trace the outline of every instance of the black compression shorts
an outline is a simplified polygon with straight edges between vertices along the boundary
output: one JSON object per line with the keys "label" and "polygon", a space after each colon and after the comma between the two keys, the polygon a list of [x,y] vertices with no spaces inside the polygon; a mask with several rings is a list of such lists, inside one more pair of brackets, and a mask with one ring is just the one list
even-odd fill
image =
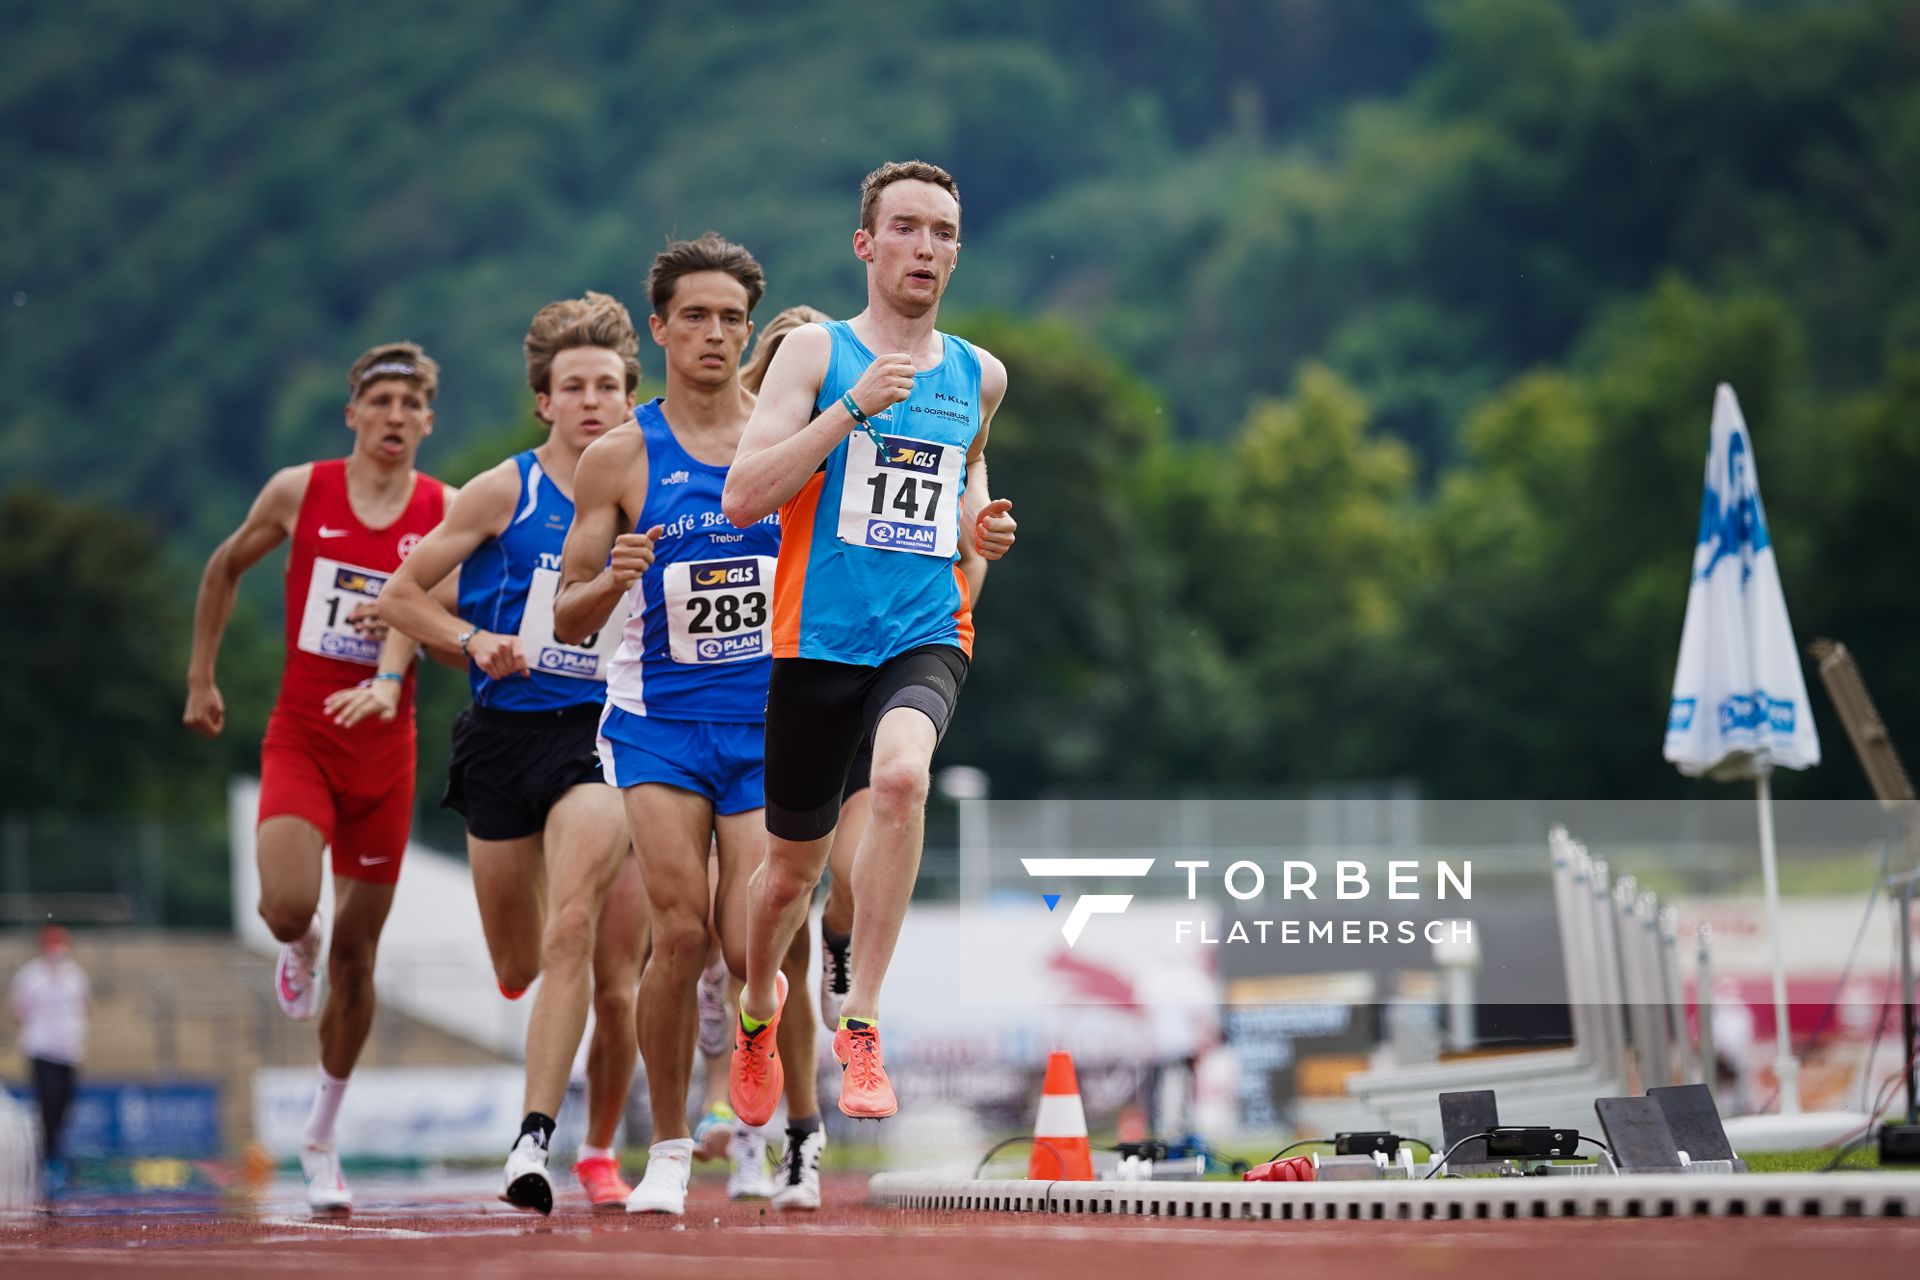
{"label": "black compression shorts", "polygon": [[883,715],[897,707],[909,707],[925,714],[941,737],[946,733],[969,667],[965,655],[954,646],[936,645],[913,649],[876,667],[811,659],[774,658],[767,702],[765,779],[768,831],[775,836],[796,841],[819,839],[835,828],[851,764],[863,737],[870,738]]}

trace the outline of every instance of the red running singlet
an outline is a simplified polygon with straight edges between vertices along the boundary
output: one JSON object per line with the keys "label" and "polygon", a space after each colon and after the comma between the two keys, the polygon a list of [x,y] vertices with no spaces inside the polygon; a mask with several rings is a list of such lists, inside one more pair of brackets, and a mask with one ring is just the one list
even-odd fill
{"label": "red running singlet", "polygon": [[286,659],[280,691],[263,743],[259,819],[294,815],[316,826],[331,844],[334,873],[358,879],[389,882],[396,878],[410,828],[415,765],[414,672],[408,669],[398,713],[391,723],[370,718],[347,730],[334,725],[324,709],[327,696],[369,678],[377,666],[380,642],[359,635],[351,620],[356,607],[373,602],[390,574],[445,514],[445,486],[419,472],[407,505],[396,520],[376,531],[362,523],[351,508],[343,458],[314,463],[296,522],[285,577]]}
{"label": "red running singlet", "polygon": [[[293,534],[285,575],[285,624],[286,658],[277,711],[325,720],[322,705],[328,695],[370,677],[377,665],[380,643],[359,635],[350,619],[358,606],[372,603],[386,580],[427,533],[440,523],[445,507],[445,487],[436,479],[419,472],[409,502],[398,518],[380,530],[369,529],[355,514],[349,498],[344,458],[314,462]],[[403,688],[400,714],[389,728],[411,721],[415,675],[410,667]]]}

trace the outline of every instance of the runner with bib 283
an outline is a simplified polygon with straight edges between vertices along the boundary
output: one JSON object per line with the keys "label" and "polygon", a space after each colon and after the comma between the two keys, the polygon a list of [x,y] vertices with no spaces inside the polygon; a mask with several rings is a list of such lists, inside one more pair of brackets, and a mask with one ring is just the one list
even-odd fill
{"label": "runner with bib 283", "polygon": [[[666,393],[589,448],[579,464],[575,522],[565,546],[554,631],[566,643],[606,629],[624,601],[628,614],[612,666],[600,737],[606,780],[621,788],[645,884],[653,939],[638,1001],[638,1035],[651,1097],[654,1133],[645,1174],[626,1203],[629,1213],[682,1214],[694,1145],[685,1113],[696,1040],[698,982],[709,952],[709,915],[730,968],[745,968],[744,885],[764,854],[763,721],[773,634],[773,577],[781,530],[771,511],[742,530],[728,522],[720,503],[727,472],[754,401],[739,383],[739,362],[765,282],[759,265],[745,249],[710,234],[670,245],[654,259],[648,280],[651,333],[666,356]],[[775,1208],[811,1208],[818,1204],[817,1179],[774,1196]],[[811,1094],[789,1096],[790,1120],[819,1142]],[[709,850],[717,844],[718,884],[709,893]],[[811,1028],[791,1052],[811,1054]],[[751,1158],[764,1162],[765,1146],[755,1144]]]}

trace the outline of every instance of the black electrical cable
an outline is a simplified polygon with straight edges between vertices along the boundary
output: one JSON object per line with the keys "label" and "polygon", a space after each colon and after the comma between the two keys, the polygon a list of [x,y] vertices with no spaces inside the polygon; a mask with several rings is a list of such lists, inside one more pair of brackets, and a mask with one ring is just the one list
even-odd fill
{"label": "black electrical cable", "polygon": [[976,1169],[974,1176],[975,1180],[980,1179],[989,1161],[1002,1150],[1023,1143],[1046,1149],[1060,1162],[1060,1168],[1065,1169],[1065,1158],[1060,1151],[1045,1139],[1023,1135],[1003,1139],[989,1149],[983,1156]]}
{"label": "black electrical cable", "polygon": [[[1490,1138],[1495,1135],[1495,1130],[1488,1130],[1465,1137],[1452,1144],[1431,1169],[1421,1180],[1431,1179],[1441,1172],[1456,1151],[1467,1143],[1480,1138]],[[1582,1133],[1577,1140],[1592,1143],[1611,1154],[1610,1148],[1603,1142]]]}
{"label": "black electrical cable", "polygon": [[1491,1138],[1494,1130],[1487,1130],[1464,1137],[1452,1144],[1442,1156],[1435,1162],[1433,1168],[1421,1180],[1431,1179],[1442,1171],[1455,1152],[1468,1143],[1477,1139]]}
{"label": "black electrical cable", "polygon": [[1335,1140],[1330,1138],[1299,1140],[1283,1148],[1268,1158],[1267,1163],[1283,1158],[1289,1152],[1304,1146],[1323,1145],[1333,1145]]}
{"label": "black electrical cable", "polygon": [[[1065,1167],[1065,1156],[1046,1139],[1022,1135],[1005,1138],[992,1146],[982,1157],[973,1176],[978,1180],[993,1157],[1009,1147],[1025,1143],[1047,1150]],[[1195,1152],[1209,1161],[1220,1165],[1236,1175],[1246,1173],[1250,1167],[1246,1161],[1230,1158],[1213,1148],[1200,1144]],[[1108,1153],[1123,1152],[1123,1145],[1094,1145],[1093,1149]]]}
{"label": "black electrical cable", "polygon": [[1905,1073],[1916,1061],[1920,1061],[1920,1051],[1916,1051],[1915,1057],[1888,1076],[1874,1096],[1873,1105],[1868,1112],[1868,1119],[1861,1132],[1840,1148],[1830,1162],[1817,1172],[1826,1173],[1838,1170],[1848,1156],[1863,1144],[1873,1139],[1876,1127],[1897,1086],[1904,1080]]}

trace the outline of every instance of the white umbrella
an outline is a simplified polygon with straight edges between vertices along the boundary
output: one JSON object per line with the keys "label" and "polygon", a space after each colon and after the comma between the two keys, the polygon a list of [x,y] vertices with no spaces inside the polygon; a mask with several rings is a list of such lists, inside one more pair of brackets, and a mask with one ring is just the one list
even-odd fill
{"label": "white umbrella", "polygon": [[1779,897],[1769,778],[1774,767],[1805,769],[1820,763],[1820,748],[1759,491],[1752,441],[1731,386],[1717,387],[1692,577],[1663,755],[1688,776],[1756,782],[1764,882],[1771,939],[1779,1055],[1778,1068],[1783,1114],[1798,1113],[1797,1064],[1791,1054],[1780,938]]}

